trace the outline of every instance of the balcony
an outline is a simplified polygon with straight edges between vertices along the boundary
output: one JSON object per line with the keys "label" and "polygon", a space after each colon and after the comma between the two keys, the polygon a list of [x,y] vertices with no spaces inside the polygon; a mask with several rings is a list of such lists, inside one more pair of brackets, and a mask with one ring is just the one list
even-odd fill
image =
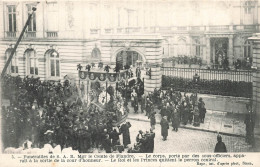
{"label": "balcony", "polygon": [[106,34],[110,34],[114,31],[113,30],[112,28],[109,28],[105,29],[105,31]]}
{"label": "balcony", "polygon": [[117,28],[117,33],[122,33],[123,32],[123,28]]}
{"label": "balcony", "polygon": [[16,38],[16,33],[18,32],[6,32],[6,37],[9,38]]}
{"label": "balcony", "polygon": [[124,30],[128,33],[131,33],[140,32],[141,28],[139,27],[128,27]]}
{"label": "balcony", "polygon": [[58,37],[58,32],[56,31],[50,31],[46,32],[47,36],[47,38],[54,38]]}
{"label": "balcony", "polygon": [[171,31],[171,27],[159,27],[159,32],[170,32]]}
{"label": "balcony", "polygon": [[200,26],[192,26],[191,29],[193,31],[200,31]]}
{"label": "balcony", "polygon": [[99,33],[99,29],[95,28],[96,29],[90,29],[90,34],[98,34]]}
{"label": "balcony", "polygon": [[211,26],[210,25],[209,30],[218,31],[229,30],[229,26]]}
{"label": "balcony", "polygon": [[26,32],[25,35],[26,38],[35,38],[36,36],[36,32]]}
{"label": "balcony", "polygon": [[188,30],[187,29],[187,27],[185,26],[179,26],[178,25],[177,30],[182,31]]}
{"label": "balcony", "polygon": [[256,28],[256,26],[254,25],[244,25],[244,30],[255,30]]}

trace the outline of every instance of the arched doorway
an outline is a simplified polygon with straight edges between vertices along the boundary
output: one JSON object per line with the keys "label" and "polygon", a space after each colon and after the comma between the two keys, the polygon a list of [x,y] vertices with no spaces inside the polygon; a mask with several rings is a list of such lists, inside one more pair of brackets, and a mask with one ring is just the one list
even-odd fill
{"label": "arched doorway", "polygon": [[129,68],[131,65],[133,68],[140,67],[143,65],[143,61],[142,57],[138,52],[134,51],[124,51],[124,50],[117,53],[116,58],[116,65],[120,68],[118,69]]}

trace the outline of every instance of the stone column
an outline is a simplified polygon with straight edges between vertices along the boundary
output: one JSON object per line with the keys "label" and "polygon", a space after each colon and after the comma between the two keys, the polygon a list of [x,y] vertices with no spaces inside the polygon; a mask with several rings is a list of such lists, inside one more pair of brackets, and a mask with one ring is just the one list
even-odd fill
{"label": "stone column", "polygon": [[255,133],[258,133],[259,135],[260,117],[260,33],[256,33],[258,34],[254,34],[254,36],[250,38],[249,39],[253,41],[253,66],[255,70],[253,73],[253,94],[252,98],[253,104],[252,108],[256,115],[255,126]]}
{"label": "stone column", "polygon": [[210,37],[206,37],[206,61],[209,66],[211,62],[209,61],[211,60],[210,53]]}
{"label": "stone column", "polygon": [[233,58],[234,60],[233,49],[233,36],[229,36],[228,39],[229,39],[228,48],[228,56],[229,66],[233,66],[233,60],[234,62]]}
{"label": "stone column", "polygon": [[155,43],[149,47],[146,48],[146,55],[147,65],[150,69],[151,67],[151,80],[148,75],[144,75],[144,88],[145,93],[152,92],[153,92],[155,88],[159,88],[161,87],[162,77],[161,68],[160,66],[162,62],[162,46],[161,39],[160,41]]}

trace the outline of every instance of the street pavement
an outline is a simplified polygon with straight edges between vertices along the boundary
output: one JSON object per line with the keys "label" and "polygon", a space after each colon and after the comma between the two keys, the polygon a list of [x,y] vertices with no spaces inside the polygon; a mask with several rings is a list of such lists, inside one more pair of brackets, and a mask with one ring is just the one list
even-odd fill
{"label": "street pavement", "polygon": [[[160,123],[161,117],[158,110],[155,108],[156,114],[156,125],[155,131],[156,135],[155,140],[155,147],[154,152],[162,153],[175,152],[214,152],[214,148],[217,141],[217,134],[220,133],[223,141],[226,145],[228,152],[251,152],[255,150],[245,142],[245,133],[244,115],[235,114],[224,112],[214,111],[208,110],[205,118],[205,122],[198,127],[195,127],[191,124],[183,125],[181,124],[178,132],[172,131],[171,123],[169,123],[170,126],[168,139],[165,141],[162,140]],[[127,121],[128,121],[133,125],[130,129],[130,134],[132,143],[131,146],[133,146],[134,142],[139,130],[145,131],[149,131],[150,127],[150,121],[146,115],[145,117],[145,113],[139,113],[142,111],[139,109],[138,113],[134,113],[133,109],[131,106],[129,112]]]}
{"label": "street pavement", "polygon": [[[191,124],[183,125],[182,123],[179,127],[184,128],[190,129],[199,130],[217,133],[218,132],[222,134],[230,135],[235,136],[241,136],[241,137],[245,136],[246,132],[245,133],[244,115],[242,114],[223,112],[219,111],[207,110],[207,112],[205,118],[204,123],[201,123],[199,127],[195,127]],[[139,113],[134,113],[133,108],[129,106],[130,110],[130,113],[128,114],[128,118],[134,120],[150,121],[147,116],[146,117],[144,113],[141,113],[141,110],[139,106]],[[158,109],[155,109],[156,113],[156,122],[160,124],[161,116]],[[128,106],[132,105],[130,104],[130,102]]]}
{"label": "street pavement", "polygon": [[[162,140],[161,131],[161,126],[158,124],[156,124],[154,132],[155,132],[155,142],[154,153],[187,153],[198,152],[202,153],[207,152],[214,152],[215,145],[217,142],[217,133],[213,133],[209,132],[193,130],[191,129],[179,128],[178,132],[172,131],[172,127],[170,127],[167,140],[165,141]],[[246,143],[244,138],[240,137],[225,135],[221,135],[223,141],[226,145],[228,152],[252,152],[252,147]],[[149,122],[133,120],[134,119],[128,119],[132,126],[130,129],[131,143],[129,147],[133,146],[136,141],[136,137],[139,130],[145,131],[149,131],[150,127],[150,123]],[[121,142],[122,144],[122,136],[120,136]]]}

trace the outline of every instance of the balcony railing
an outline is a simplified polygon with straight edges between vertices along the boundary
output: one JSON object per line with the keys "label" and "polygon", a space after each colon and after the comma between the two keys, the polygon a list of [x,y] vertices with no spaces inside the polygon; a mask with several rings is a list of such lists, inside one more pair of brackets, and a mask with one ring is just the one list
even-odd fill
{"label": "balcony railing", "polygon": [[114,31],[113,30],[112,28],[109,28],[105,29],[105,31],[106,34],[110,34]]}
{"label": "balcony railing", "polygon": [[187,30],[187,27],[185,26],[178,26],[177,29],[178,30],[182,31]]}
{"label": "balcony railing", "polygon": [[200,30],[200,26],[193,26],[192,25],[191,30],[195,31],[199,31]]}
{"label": "balcony railing", "polygon": [[123,28],[117,28],[117,33],[122,33],[123,32]]}
{"label": "balcony railing", "polygon": [[220,30],[229,30],[229,26],[209,26],[209,30],[215,30],[219,31]]}
{"label": "balcony railing", "polygon": [[58,32],[56,31],[47,31],[49,32],[45,32],[47,33],[47,37],[50,38],[54,38],[58,37]]}
{"label": "balcony railing", "polygon": [[256,26],[254,25],[244,25],[244,29],[247,30],[255,30],[256,28]]}
{"label": "balcony railing", "polygon": [[90,34],[98,34],[99,33],[99,29],[90,29]]}
{"label": "balcony railing", "polygon": [[36,36],[36,32],[26,32],[25,35],[27,38],[35,38]]}
{"label": "balcony railing", "polygon": [[16,38],[16,33],[18,32],[6,32],[6,37],[11,38]]}

